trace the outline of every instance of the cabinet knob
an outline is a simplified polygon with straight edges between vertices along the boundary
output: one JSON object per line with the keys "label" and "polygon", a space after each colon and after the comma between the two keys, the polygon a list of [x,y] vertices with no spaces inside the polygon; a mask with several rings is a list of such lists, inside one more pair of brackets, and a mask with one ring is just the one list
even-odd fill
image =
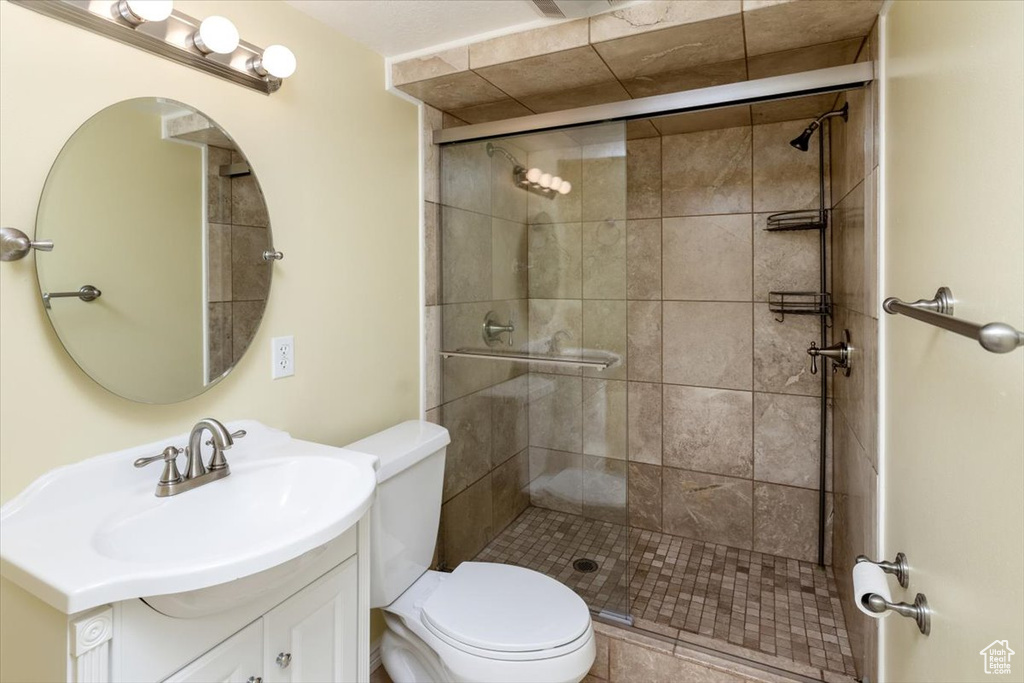
{"label": "cabinet knob", "polygon": [[276,661],[277,665],[281,668],[287,668],[290,664],[292,656],[291,653],[286,653],[282,652],[277,655]]}
{"label": "cabinet knob", "polygon": [[262,683],[262,677],[251,676],[247,679],[247,683]]}

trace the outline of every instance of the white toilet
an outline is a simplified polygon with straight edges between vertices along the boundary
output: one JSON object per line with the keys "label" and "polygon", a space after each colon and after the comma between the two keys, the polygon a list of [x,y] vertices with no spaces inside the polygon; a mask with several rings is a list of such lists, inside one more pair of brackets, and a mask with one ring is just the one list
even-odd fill
{"label": "white toilet", "polygon": [[439,523],[446,447],[451,440],[443,426],[411,420],[346,447],[379,457],[377,497],[371,512],[371,605],[383,609],[387,626],[380,649],[384,666],[395,683],[455,681],[509,683],[533,682],[576,683],[584,678],[595,659],[595,640],[589,611],[583,600],[563,584],[537,572],[515,566],[491,563],[463,562],[451,574],[427,570],[433,558]]}

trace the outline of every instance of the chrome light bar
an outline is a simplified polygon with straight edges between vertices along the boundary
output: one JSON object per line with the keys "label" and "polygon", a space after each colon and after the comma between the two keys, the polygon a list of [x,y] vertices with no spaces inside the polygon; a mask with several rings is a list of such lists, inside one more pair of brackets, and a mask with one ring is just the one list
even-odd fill
{"label": "chrome light bar", "polygon": [[134,23],[124,17],[117,0],[9,0],[12,4],[87,30],[243,86],[269,95],[280,88],[282,80],[269,75],[261,75],[255,65],[259,65],[264,53],[264,49],[240,39],[237,47],[229,54],[203,53],[193,39],[200,27],[201,21],[175,9],[165,20]]}

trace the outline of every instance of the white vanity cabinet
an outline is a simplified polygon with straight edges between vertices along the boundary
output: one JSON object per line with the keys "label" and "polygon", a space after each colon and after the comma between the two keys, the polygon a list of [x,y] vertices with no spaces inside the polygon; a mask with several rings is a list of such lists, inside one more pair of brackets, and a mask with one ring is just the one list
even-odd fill
{"label": "white vanity cabinet", "polygon": [[[23,669],[11,668],[6,671],[11,681],[66,681],[70,683],[352,683],[369,679],[369,512],[353,528],[325,544],[269,570],[225,584],[190,592],[117,602],[66,616],[19,592],[20,599],[5,601],[4,608],[20,613],[4,615],[22,624],[23,642],[11,641],[12,649],[38,652],[47,663],[45,672],[26,658]],[[51,643],[43,651],[39,642]]]}
{"label": "white vanity cabinet", "polygon": [[166,679],[166,683],[257,683],[263,679],[264,658],[263,621],[259,620],[247,627],[176,673]]}
{"label": "white vanity cabinet", "polygon": [[340,567],[329,577],[309,587],[268,613],[263,620],[264,652],[264,683],[304,683],[310,681],[357,681],[357,595],[356,566],[353,558]]}
{"label": "white vanity cabinet", "polygon": [[345,682],[358,680],[358,576],[356,558],[350,558],[338,568],[279,605],[258,620],[168,678],[167,683],[299,683],[313,681],[334,681]]}

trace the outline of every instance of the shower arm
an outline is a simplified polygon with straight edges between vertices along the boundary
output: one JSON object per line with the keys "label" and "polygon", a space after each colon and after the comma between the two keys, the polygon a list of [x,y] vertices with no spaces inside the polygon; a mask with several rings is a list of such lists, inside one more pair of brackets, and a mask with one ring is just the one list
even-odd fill
{"label": "shower arm", "polygon": [[848,120],[848,115],[849,107],[848,103],[844,103],[843,107],[837,110],[828,112],[820,116],[811,123],[806,130],[812,132],[818,129],[823,121],[836,116],[841,116],[844,120]]}
{"label": "shower arm", "polygon": [[505,149],[488,142],[486,146],[486,151],[489,157],[493,157],[494,153],[498,152],[511,162],[516,167],[525,169],[526,167],[513,155]]}

